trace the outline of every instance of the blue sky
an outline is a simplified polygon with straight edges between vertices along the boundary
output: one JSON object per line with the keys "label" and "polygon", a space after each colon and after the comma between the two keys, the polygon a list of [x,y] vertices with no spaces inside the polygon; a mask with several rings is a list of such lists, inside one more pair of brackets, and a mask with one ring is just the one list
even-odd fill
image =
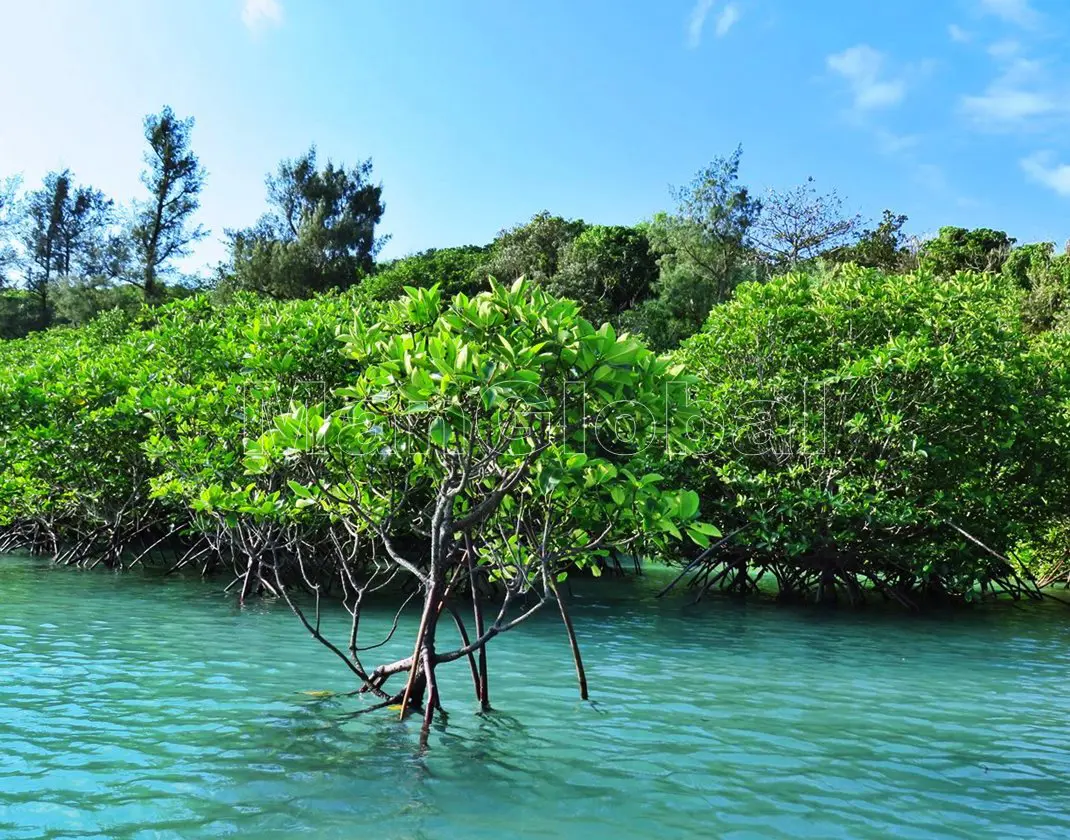
{"label": "blue sky", "polygon": [[264,209],[264,177],[282,157],[295,156],[315,141],[322,157],[348,163],[371,157],[388,206],[382,229],[393,237],[384,254],[395,256],[428,247],[480,242],[542,209],[599,223],[633,223],[671,205],[669,186],[686,183],[706,162],[743,144],[742,179],[756,190],[791,187],[812,175],[820,188],[836,188],[852,209],[874,218],[886,207],[911,216],[910,231],[923,235],[943,224],[1002,227],[1021,240],[1065,240],[1070,234],[1070,3],[1065,0],[648,0],[182,0],[0,0],[0,176],[20,173],[31,187],[48,169],[66,167],[123,202],[137,193],[142,149],[140,118],[168,102],[179,115],[195,115],[194,145],[209,173],[199,219],[214,235],[197,250],[196,266],[222,257],[221,230],[251,224]]}

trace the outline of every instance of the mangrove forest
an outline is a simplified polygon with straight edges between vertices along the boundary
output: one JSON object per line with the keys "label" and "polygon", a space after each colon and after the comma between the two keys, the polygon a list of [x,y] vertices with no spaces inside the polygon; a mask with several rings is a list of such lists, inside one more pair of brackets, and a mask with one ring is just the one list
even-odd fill
{"label": "mangrove forest", "polygon": [[[125,208],[63,169],[32,185],[10,180],[0,203],[4,287],[0,300],[0,554],[0,601],[44,632],[71,609],[82,628],[109,621],[137,646],[143,680],[176,649],[231,650],[217,672],[196,677],[206,699],[239,661],[262,662],[264,685],[275,685],[279,667],[305,667],[306,700],[368,733],[365,758],[394,749],[389,727],[410,726],[424,762],[459,738],[494,753],[502,739],[524,738],[524,707],[543,729],[602,725],[600,697],[616,712],[665,719],[695,714],[689,690],[722,697],[738,644],[755,645],[767,681],[789,666],[748,633],[824,615],[846,634],[914,634],[935,616],[987,615],[993,605],[1033,606],[1058,638],[1070,565],[1070,253],[1051,243],[1020,243],[1003,231],[945,226],[928,238],[908,235],[909,219],[890,210],[872,222],[848,214],[840,197],[808,180],[791,190],[760,195],[743,184],[742,149],[714,161],[673,194],[674,206],[633,226],[602,225],[540,213],[487,242],[380,260],[384,191],[369,160],[347,168],[309,149],[267,177],[267,214],[247,228],[226,231],[228,256],[210,276],[186,277],[181,259],[206,232],[195,221],[201,192],[211,185],[194,151],[195,124],[166,108],[144,120],[144,195]],[[250,624],[204,631],[194,593],[212,593]],[[668,631],[686,647],[673,678],[658,674],[652,640]],[[249,738],[290,737],[299,753],[321,735],[292,733],[279,713]],[[843,690],[852,677],[799,648],[798,659],[841,680],[803,691]],[[710,613],[739,624],[732,641],[705,639]],[[149,641],[138,610],[157,615],[174,645]],[[22,650],[13,618],[0,614],[0,652]],[[79,605],[41,612],[54,588]],[[286,630],[262,622],[282,611],[294,614]],[[317,744],[342,765],[351,747]],[[472,720],[497,721],[494,737],[472,730]],[[891,657],[927,656],[926,641]],[[22,584],[10,569],[34,569]]]}

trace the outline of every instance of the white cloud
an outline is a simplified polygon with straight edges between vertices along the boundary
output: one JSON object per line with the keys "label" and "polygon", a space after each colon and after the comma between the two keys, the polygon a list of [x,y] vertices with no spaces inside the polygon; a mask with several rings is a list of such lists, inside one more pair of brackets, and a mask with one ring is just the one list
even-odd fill
{"label": "white cloud", "polygon": [[1006,39],[994,43],[989,46],[987,51],[989,55],[998,60],[1009,60],[1014,58],[1020,54],[1022,50],[1020,43],[1013,39]]}
{"label": "white cloud", "polygon": [[729,3],[722,11],[718,17],[716,24],[715,30],[717,37],[724,37],[728,32],[738,21],[741,15],[740,7],[734,3]]}
{"label": "white cloud", "polygon": [[849,48],[843,52],[828,56],[826,60],[828,68],[846,80],[854,97],[854,107],[858,112],[893,106],[899,103],[905,95],[906,85],[902,79],[882,78],[885,61],[885,55],[865,44]]}
{"label": "white cloud", "polygon": [[1003,73],[992,82],[983,94],[963,96],[960,106],[962,111],[976,122],[989,127],[1001,128],[1022,127],[1024,123],[1039,117],[1050,116],[1070,109],[1070,100],[1057,94],[1050,86],[1045,78],[1041,62],[1016,57],[1006,67]]}
{"label": "white cloud", "polygon": [[980,0],[980,8],[984,12],[1002,19],[1015,25],[1025,28],[1034,28],[1040,23],[1041,15],[1031,5],[1029,0]]}
{"label": "white cloud", "polygon": [[1020,161],[1020,165],[1030,180],[1047,187],[1062,196],[1070,197],[1070,165],[1056,162],[1053,152],[1039,152]]}
{"label": "white cloud", "polygon": [[921,139],[916,135],[903,135],[895,133],[879,127],[873,131],[880,153],[887,155],[896,155],[916,147]]}
{"label": "white cloud", "polygon": [[278,0],[244,0],[241,17],[244,24],[250,31],[258,31],[268,27],[281,25],[283,18],[283,10]]}
{"label": "white cloud", "polygon": [[698,47],[701,43],[702,33],[705,23],[707,17],[714,4],[715,0],[697,0],[696,4],[693,8],[690,17],[688,29],[688,40],[689,46],[693,49]]}
{"label": "white cloud", "polygon": [[[690,13],[688,28],[688,44],[691,49],[696,49],[701,43],[703,31],[707,20],[717,0],[698,0]],[[718,14],[715,24],[715,33],[718,38],[724,37],[739,20],[741,16],[741,9],[738,3],[730,2]]]}
{"label": "white cloud", "polygon": [[964,97],[962,103],[963,110],[977,121],[990,124],[999,124],[1020,123],[1031,118],[1050,114],[1057,110],[1057,104],[1047,95],[1039,92],[1010,89],[1003,89],[993,86],[984,95]]}
{"label": "white cloud", "polygon": [[960,43],[968,43],[972,38],[971,34],[961,27],[955,24],[951,24],[948,28],[948,35],[953,42]]}

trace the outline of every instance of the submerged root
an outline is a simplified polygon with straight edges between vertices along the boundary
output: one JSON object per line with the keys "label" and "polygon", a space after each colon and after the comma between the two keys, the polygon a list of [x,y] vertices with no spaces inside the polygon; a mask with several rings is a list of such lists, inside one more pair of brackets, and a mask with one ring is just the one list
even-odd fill
{"label": "submerged root", "polygon": [[864,606],[874,594],[884,602],[897,604],[912,612],[920,609],[923,604],[956,603],[1003,598],[1038,601],[1044,598],[1043,588],[1065,577],[1070,588],[1070,569],[1060,570],[1060,576],[1039,581],[1018,572],[1009,563],[995,562],[981,583],[979,592],[973,588],[965,589],[952,578],[934,573],[921,574],[899,567],[880,568],[877,564],[846,560],[838,556],[815,556],[790,560],[759,558],[735,552],[732,556],[723,556],[691,569],[688,586],[696,590],[695,603],[713,591],[736,596],[762,594],[761,580],[776,582],[768,591],[782,602],[805,602],[830,605],[845,604],[854,607]]}

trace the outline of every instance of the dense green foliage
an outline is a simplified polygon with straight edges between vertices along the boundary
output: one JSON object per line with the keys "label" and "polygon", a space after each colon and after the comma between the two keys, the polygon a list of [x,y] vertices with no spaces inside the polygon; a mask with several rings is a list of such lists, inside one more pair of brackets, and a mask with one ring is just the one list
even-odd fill
{"label": "dense green foliage", "polygon": [[565,247],[558,273],[547,280],[544,286],[556,294],[571,298],[580,304],[586,316],[596,321],[612,321],[619,324],[622,315],[636,308],[652,295],[658,276],[658,264],[645,231],[621,226],[590,226]]}
{"label": "dense green foliage", "polygon": [[[384,203],[369,160],[354,168],[318,163],[314,148],[267,179],[270,210],[254,227],[229,232],[230,254],[205,292],[165,281],[204,232],[193,219],[206,176],[191,148],[191,123],[166,110],[145,120],[147,197],[125,212],[63,170],[21,196],[12,181],[0,188],[0,339],[0,373],[0,550],[17,545],[83,566],[127,567],[147,562],[230,575],[242,601],[259,594],[280,597],[382,704],[425,709],[425,732],[440,704],[435,668],[467,659],[480,704],[489,707],[486,644],[551,603],[560,611],[585,697],[582,659],[559,583],[654,556],[679,560],[696,591],[777,589],[781,596],[860,601],[873,592],[911,607],[932,596],[967,600],[994,591],[1038,597],[1034,571],[1046,582],[1069,577],[1066,510],[1070,500],[1070,257],[1046,242],[1022,246],[1002,231],[948,227],[923,244],[905,236],[906,217],[888,211],[870,229],[843,213],[839,197],[804,186],[758,200],[740,181],[741,152],[715,161],[675,194],[678,207],[635,226],[595,225],[542,212],[484,245],[432,249],[377,265]],[[411,657],[366,668],[358,638],[363,597],[389,583],[424,603]],[[319,598],[339,595],[353,619],[348,640],[331,641],[319,625]],[[435,634],[441,617],[455,623],[461,642],[448,651]],[[405,687],[387,692],[386,682],[404,672]]]}
{"label": "dense green foliage", "polygon": [[[359,314],[339,338],[356,371],[336,394],[343,402],[331,412],[321,405],[299,405],[278,419],[274,428],[247,447],[246,463],[261,485],[211,499],[213,510],[243,517],[342,524],[359,560],[381,557],[367,579],[353,560],[341,558],[344,579],[356,594],[349,648],[353,667],[365,686],[388,702],[425,707],[425,731],[440,704],[435,667],[478,651],[483,664],[472,666],[478,700],[488,706],[484,647],[493,637],[520,624],[546,603],[557,602],[566,621],[584,696],[587,692],[578,648],[557,585],[574,569],[599,571],[608,552],[659,553],[686,528],[703,545],[717,529],[695,521],[700,503],[695,492],[663,490],[664,477],[644,467],[664,457],[665,445],[684,424],[683,378],[635,339],[581,319],[576,304],[556,299],[517,280],[510,289],[492,282],[490,290],[471,299],[461,293],[443,308],[437,289],[414,291],[374,321]],[[369,670],[361,663],[356,639],[363,593],[401,572],[425,598],[413,656]],[[454,613],[463,644],[449,653],[436,649],[436,630],[447,593],[459,578],[466,576],[476,632],[470,643],[460,615]],[[477,591],[488,584],[499,588],[503,600],[495,618],[484,624]],[[391,675],[409,672],[405,690],[389,696],[382,688]],[[614,423],[623,408],[627,424]]]}
{"label": "dense green foliage", "polygon": [[[388,537],[399,521],[413,528],[430,516],[429,501],[441,496],[456,530],[442,539],[455,541],[457,533],[504,560],[510,569],[522,559],[567,557],[582,568],[606,552],[597,546],[646,541],[656,547],[667,532],[680,536],[673,523],[697,514],[697,496],[686,501],[658,490],[662,477],[637,473],[685,423],[683,378],[637,340],[581,319],[575,303],[558,300],[517,280],[510,289],[492,282],[492,289],[471,299],[460,293],[444,309],[437,289],[412,292],[375,320],[360,312],[340,336],[343,355],[354,361],[357,372],[336,395],[343,401],[332,414],[322,406],[300,406],[279,418],[275,427],[248,447],[246,462],[253,474],[271,474],[276,467],[292,485],[294,510],[318,508],[350,520],[350,530]],[[524,529],[514,533],[513,519],[523,510]],[[614,424],[619,409],[630,424]],[[507,546],[498,542],[503,532],[513,535]],[[674,418],[669,429],[657,418]]]}
{"label": "dense green foliage", "polygon": [[115,310],[79,330],[53,330],[0,346],[0,522],[13,538],[34,548],[65,552],[71,562],[91,561],[117,565],[129,560],[122,552],[175,530],[193,527],[189,503],[210,480],[238,480],[243,435],[268,412],[283,410],[293,396],[338,383],[341,369],[333,334],[347,307],[340,298],[281,305],[243,296],[221,310],[202,295],[132,317]]}
{"label": "dense green foliage", "polygon": [[563,264],[565,251],[588,226],[581,220],[569,220],[542,212],[535,215],[529,222],[501,232],[491,246],[491,252],[482,268],[485,273],[508,283],[524,275],[539,284],[547,282],[557,275]]}
{"label": "dense green foliage", "polygon": [[437,284],[446,296],[459,292],[472,294],[489,289],[489,277],[508,283],[524,276],[553,294],[575,300],[589,320],[619,323],[622,315],[634,309],[652,294],[659,272],[657,258],[644,229],[622,226],[590,225],[540,213],[527,223],[502,232],[491,244],[431,250],[379,265],[374,273],[360,280],[361,299],[384,301],[398,297],[406,287],[427,288]]}
{"label": "dense green foliage", "polygon": [[266,181],[271,209],[252,229],[228,232],[231,249],[231,263],[224,273],[224,287],[260,292],[280,299],[306,297],[329,290],[346,290],[372,269],[374,257],[383,242],[374,233],[385,209],[381,201],[382,187],[371,184],[372,164],[370,159],[351,169],[328,162],[321,170],[318,166],[315,147],[300,158],[281,162],[277,174]]}
{"label": "dense green foliage", "polygon": [[6,289],[0,291],[0,340],[18,338],[26,335],[39,327],[39,311],[36,299],[29,293],[22,290]]}
{"label": "dense green foliage", "polygon": [[361,281],[359,292],[361,299],[371,301],[387,301],[396,299],[403,294],[406,287],[427,288],[437,285],[445,296],[449,296],[458,293],[474,294],[487,288],[488,275],[484,273],[489,248],[473,246],[434,249],[379,265],[375,273]]}
{"label": "dense green foliage", "polygon": [[982,228],[972,230],[956,227],[943,227],[935,238],[925,243],[920,250],[919,257],[921,267],[942,276],[952,276],[960,271],[999,272],[1008,256],[1015,241],[1004,232]]}
{"label": "dense green foliage", "polygon": [[905,215],[896,215],[889,210],[885,210],[879,223],[872,229],[864,229],[855,243],[836,249],[826,255],[832,262],[843,263],[853,263],[866,268],[876,268],[892,273],[916,268],[917,261],[909,246],[909,241],[903,230],[908,220]]}
{"label": "dense green foliage", "polygon": [[[829,590],[841,584],[853,594],[858,581],[868,581],[905,599],[911,592],[931,589],[970,597],[976,584],[989,585],[1014,574],[1002,557],[1066,507],[1068,468],[1068,335],[1051,335],[1033,342],[1023,330],[1019,314],[1021,294],[1010,280],[992,275],[962,274],[943,279],[926,272],[898,276],[849,267],[825,274],[792,274],[739,288],[733,301],[714,309],[703,332],[686,343],[676,356],[705,382],[698,394],[707,426],[694,472],[713,518],[746,529],[724,561],[737,570],[772,571],[784,591]],[[728,581],[745,589],[752,584],[742,572]]]}
{"label": "dense green foliage", "polygon": [[1053,243],[1036,243],[1022,246],[1011,251],[1003,267],[1003,273],[1028,292],[1023,305],[1023,317],[1028,327],[1036,333],[1065,328],[1067,306],[1070,301],[1070,250],[1056,256]]}
{"label": "dense green foliage", "polygon": [[[660,472],[699,492],[709,519],[742,532],[718,560],[774,571],[787,592],[847,579],[880,580],[901,594],[937,585],[956,595],[1008,574],[998,554],[1051,555],[1050,547],[1029,548],[1031,537],[1057,525],[1065,503],[1068,335],[1059,329],[1031,337],[1020,310],[1031,295],[1012,274],[894,275],[850,267],[744,284],[678,352],[676,359],[699,378],[695,404],[702,424],[679,404],[675,375],[662,365],[650,381],[633,378],[656,360],[634,340],[588,326],[575,305],[522,285],[440,303],[440,292],[414,290],[387,310],[355,292],[284,303],[239,294],[224,305],[202,295],[155,310],[112,311],[83,329],[50,331],[0,346],[0,521],[8,538],[79,561],[121,564],[155,540],[177,541],[213,566],[223,551],[236,573],[247,575],[252,536],[271,521],[273,540],[293,540],[292,526],[302,522],[304,542],[317,545],[370,527],[343,511],[352,500],[316,496],[309,479],[336,488],[345,480],[369,493],[404,485],[406,506],[427,503],[448,452],[489,445],[491,429],[516,429],[538,390],[556,421],[579,435],[565,407],[585,406],[584,457],[602,458],[613,472],[609,498],[629,491],[621,475]],[[633,438],[650,417],[690,424],[688,465],[666,462],[663,443],[626,457],[602,435],[620,425],[598,413],[613,402],[628,405]],[[521,364],[516,345],[566,341],[610,341],[605,368],[542,348]],[[456,249],[416,258],[401,269],[417,283],[422,259],[455,268],[456,283],[468,283],[485,252]],[[554,536],[598,532],[598,498],[585,487]],[[330,447],[352,454],[376,444],[358,431],[391,428],[394,460],[365,464],[366,475]],[[500,478],[527,450],[502,449],[482,464]],[[582,451],[567,438],[538,453],[560,467]],[[1033,249],[1028,272],[1046,278],[1061,262],[1046,249]],[[247,452],[242,441],[256,438],[296,399],[299,413]],[[420,381],[399,391],[400,404],[382,397],[401,374]],[[306,458],[291,435],[307,426],[317,444]],[[242,459],[251,452],[264,460],[250,485]],[[587,469],[579,458],[552,485],[562,499],[571,469]],[[673,393],[671,406],[650,403],[658,382]],[[414,441],[420,427],[439,451],[419,453]],[[394,536],[409,547],[422,544],[418,533],[404,529]],[[615,392],[621,370],[646,359]],[[287,500],[287,486],[297,478],[306,491]],[[417,522],[416,510],[398,510],[396,521]],[[253,576],[245,594],[273,586]],[[283,472],[266,471],[282,451]],[[471,491],[489,492],[489,476]]]}
{"label": "dense green foliage", "polygon": [[[432,712],[439,707],[434,668],[477,651],[552,601],[568,616],[556,586],[574,569],[599,571],[615,555],[661,553],[670,539],[707,545],[716,528],[696,521],[700,500],[694,492],[665,489],[650,464],[662,461],[687,413],[679,373],[633,338],[580,318],[577,306],[519,282],[444,304],[437,290],[417,290],[383,309],[339,295],[281,304],[241,294],[222,307],[203,295],[130,316],[114,310],[82,329],[48,331],[0,346],[0,544],[54,554],[61,562],[120,567],[147,561],[164,545],[175,568],[230,569],[245,598],[259,591],[289,598],[293,586],[354,596],[354,629],[364,591],[402,570],[426,600],[416,659],[364,671],[353,636],[346,661],[367,690],[396,703],[381,687],[393,674],[411,670],[403,698]],[[439,654],[433,646],[439,603],[462,574],[468,580],[477,629],[471,648]],[[496,618],[483,623],[478,594],[489,585],[506,599]],[[478,696],[487,703],[485,664]],[[565,618],[582,679],[578,645]]]}

